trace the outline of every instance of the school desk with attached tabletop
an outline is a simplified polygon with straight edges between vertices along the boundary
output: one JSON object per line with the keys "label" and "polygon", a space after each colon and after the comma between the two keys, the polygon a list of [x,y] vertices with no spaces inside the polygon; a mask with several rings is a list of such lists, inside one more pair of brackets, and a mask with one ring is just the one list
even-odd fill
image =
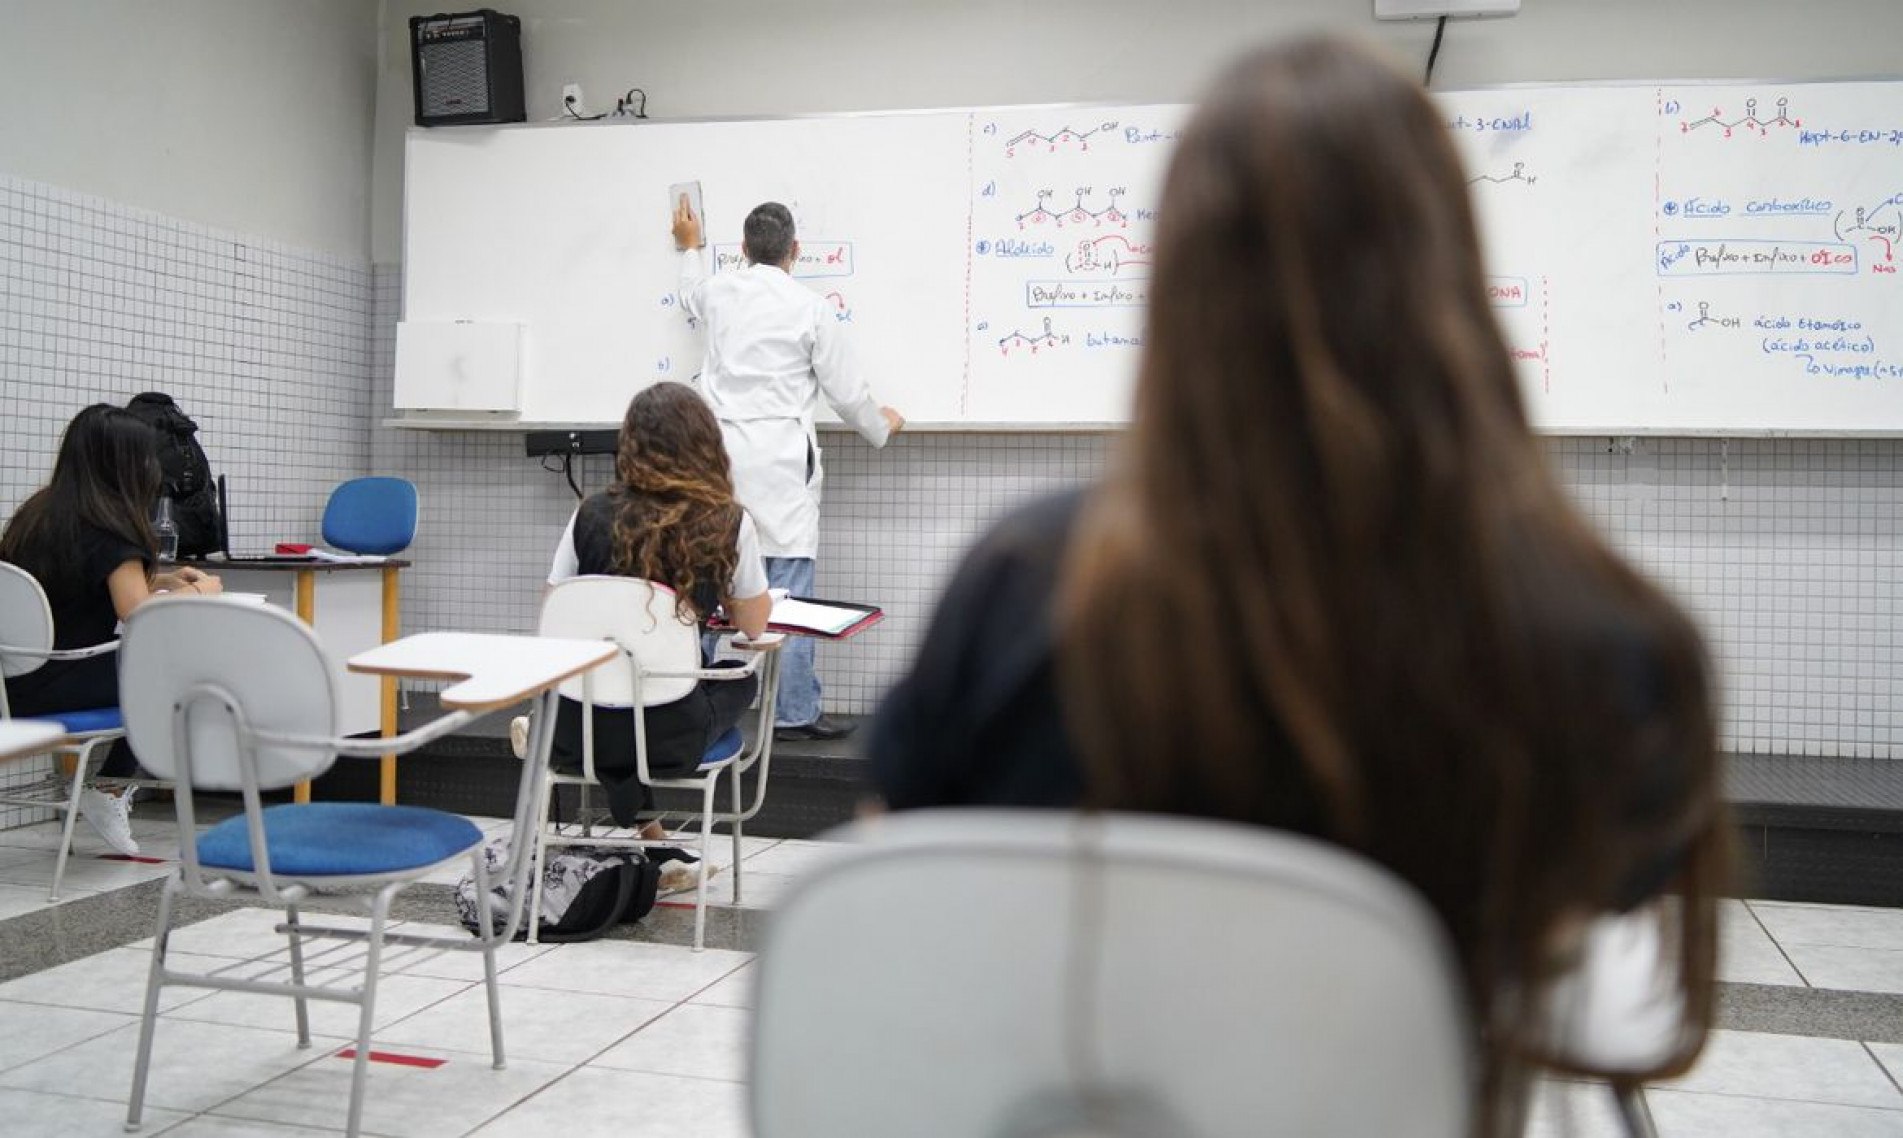
{"label": "school desk with attached tabletop", "polygon": [[0,719],[0,761],[41,753],[51,750],[66,738],[66,730],[58,721],[37,719]]}
{"label": "school desk with attached tabletop", "polygon": [[407,677],[455,681],[439,694],[442,708],[474,717],[536,699],[543,701],[540,711],[533,716],[529,749],[520,771],[509,857],[501,878],[508,883],[511,908],[499,937],[504,943],[513,937],[522,914],[534,828],[540,817],[539,791],[541,775],[549,760],[558,695],[557,684],[616,658],[619,650],[611,641],[480,633],[434,632],[413,635],[352,656],[346,664],[351,673],[386,678]]}

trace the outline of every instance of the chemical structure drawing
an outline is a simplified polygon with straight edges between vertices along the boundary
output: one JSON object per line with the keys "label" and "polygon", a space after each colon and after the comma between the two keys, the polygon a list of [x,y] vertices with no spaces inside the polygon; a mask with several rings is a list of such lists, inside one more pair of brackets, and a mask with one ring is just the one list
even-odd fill
{"label": "chemical structure drawing", "polygon": [[1895,246],[1903,237],[1903,192],[1869,207],[1860,206],[1850,211],[1839,211],[1835,220],[1835,234],[1841,242],[1857,238],[1868,240],[1882,248],[1884,262],[1894,262]]}
{"label": "chemical structure drawing", "polygon": [[1074,250],[1066,256],[1065,263],[1067,270],[1073,273],[1085,273],[1100,272],[1114,275],[1126,269],[1150,264],[1151,245],[1133,242],[1118,233],[1094,238],[1080,240]]}
{"label": "chemical structure drawing", "polygon": [[1099,226],[1113,225],[1126,228],[1130,220],[1118,204],[1126,191],[1124,187],[1112,187],[1107,192],[1107,204],[1095,209],[1088,208],[1085,202],[1095,194],[1095,188],[1086,186],[1075,189],[1075,203],[1068,208],[1052,209],[1053,190],[1043,189],[1037,192],[1036,206],[1031,210],[1018,214],[1015,219],[1021,229],[1031,225],[1053,224],[1057,226],[1092,224]]}
{"label": "chemical structure drawing", "polygon": [[1514,162],[1510,173],[1504,175],[1484,174],[1468,179],[1469,186],[1485,182],[1499,186],[1518,182],[1529,187],[1538,181],[1537,176],[1527,175],[1524,162]]}
{"label": "chemical structure drawing", "polygon": [[1061,147],[1074,147],[1080,151],[1089,151],[1089,138],[1100,133],[1113,132],[1120,126],[1115,122],[1105,122],[1086,130],[1079,130],[1067,125],[1050,134],[1027,129],[1005,142],[1004,156],[1008,158],[1016,156],[1018,148],[1024,147],[1034,152],[1037,146],[1041,145],[1047,153],[1056,151]]}
{"label": "chemical structure drawing", "polygon": [[1687,330],[1694,332],[1707,329],[1730,329],[1743,327],[1741,319],[1733,316],[1712,316],[1710,310],[1711,306],[1709,302],[1702,301],[1698,303],[1698,316],[1687,323]]}
{"label": "chemical structure drawing", "polygon": [[1032,354],[1037,354],[1040,350],[1070,343],[1070,335],[1054,332],[1051,318],[1047,317],[1042,320],[1042,333],[1015,330],[998,341],[1002,354],[1009,356],[1014,352],[1027,349]]}
{"label": "chemical structure drawing", "polygon": [[1710,115],[1692,122],[1681,121],[1681,133],[1690,133],[1708,125],[1722,128],[1722,137],[1729,138],[1738,130],[1749,132],[1755,130],[1760,137],[1768,136],[1770,127],[1801,128],[1801,120],[1791,118],[1788,113],[1788,98],[1780,97],[1776,102],[1777,113],[1775,117],[1767,120],[1758,118],[1758,100],[1754,98],[1745,100],[1745,112],[1742,117],[1726,120],[1723,108],[1715,108]]}

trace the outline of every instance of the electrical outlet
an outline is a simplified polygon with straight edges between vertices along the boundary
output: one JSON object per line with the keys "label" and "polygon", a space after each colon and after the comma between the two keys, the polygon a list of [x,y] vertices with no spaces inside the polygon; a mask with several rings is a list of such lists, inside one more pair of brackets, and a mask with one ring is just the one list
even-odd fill
{"label": "electrical outlet", "polygon": [[570,83],[564,85],[562,90],[564,110],[578,116],[586,116],[588,112],[585,106],[582,87],[579,83]]}

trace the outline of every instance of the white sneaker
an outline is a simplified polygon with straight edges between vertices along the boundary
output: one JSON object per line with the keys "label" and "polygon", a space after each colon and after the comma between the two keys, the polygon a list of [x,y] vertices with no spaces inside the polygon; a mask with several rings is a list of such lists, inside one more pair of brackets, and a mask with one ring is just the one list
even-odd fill
{"label": "white sneaker", "polygon": [[139,847],[131,831],[130,818],[134,788],[127,788],[121,795],[113,796],[90,786],[82,790],[79,800],[80,814],[113,850],[122,855],[130,857],[139,855]]}
{"label": "white sneaker", "polygon": [[519,716],[511,719],[509,726],[509,736],[511,748],[517,759],[526,759],[528,755],[528,744],[530,720],[528,716]]}

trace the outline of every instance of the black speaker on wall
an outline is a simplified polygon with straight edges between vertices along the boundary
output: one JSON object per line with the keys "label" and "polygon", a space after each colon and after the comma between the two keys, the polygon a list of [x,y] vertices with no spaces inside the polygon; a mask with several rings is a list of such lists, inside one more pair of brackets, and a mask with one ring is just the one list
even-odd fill
{"label": "black speaker on wall", "polygon": [[526,121],[519,18],[488,9],[410,18],[416,123],[421,126],[506,123]]}

